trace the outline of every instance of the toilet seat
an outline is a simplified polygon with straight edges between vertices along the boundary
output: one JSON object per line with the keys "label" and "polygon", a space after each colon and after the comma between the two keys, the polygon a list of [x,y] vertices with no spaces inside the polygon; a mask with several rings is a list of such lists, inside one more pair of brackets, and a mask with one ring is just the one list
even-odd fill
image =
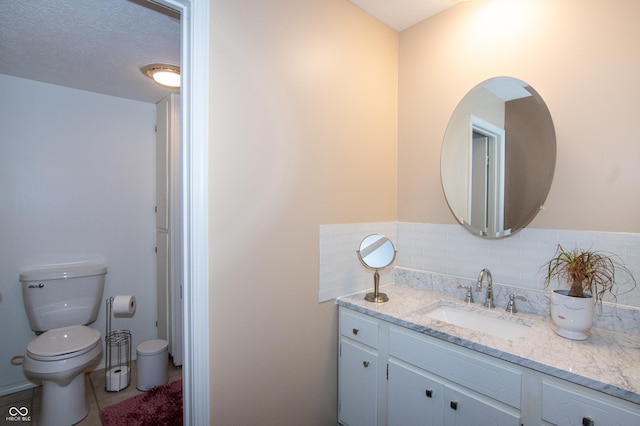
{"label": "toilet seat", "polygon": [[85,354],[101,344],[101,336],[98,331],[89,327],[81,325],[74,325],[76,326],[65,327],[49,330],[43,333],[28,344],[27,349],[27,355],[34,360],[47,361],[54,361],[71,358]]}

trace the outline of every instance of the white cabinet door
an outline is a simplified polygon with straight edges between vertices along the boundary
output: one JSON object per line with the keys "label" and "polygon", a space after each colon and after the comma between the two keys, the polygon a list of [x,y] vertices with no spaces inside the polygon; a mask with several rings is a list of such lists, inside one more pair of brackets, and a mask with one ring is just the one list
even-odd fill
{"label": "white cabinet door", "polygon": [[433,377],[428,377],[423,371],[402,365],[391,359],[388,365],[388,426],[394,426],[443,425],[444,391],[445,387],[443,382]]}
{"label": "white cabinet door", "polygon": [[169,229],[169,162],[169,152],[171,141],[169,113],[170,115],[170,103],[168,97],[156,104],[156,228],[165,230]]}
{"label": "white cabinet door", "polygon": [[156,232],[156,258],[157,280],[157,297],[156,301],[157,305],[157,339],[168,339],[169,329],[169,285],[169,236],[167,230],[158,229]]}
{"label": "white cabinet door", "polygon": [[340,347],[339,404],[339,422],[346,426],[377,426],[377,380],[378,356],[376,352],[354,342],[341,338]]}
{"label": "white cabinet door", "polygon": [[[182,244],[181,154],[180,131],[180,99],[178,94],[171,94],[156,104],[157,127],[156,142],[156,225],[158,236],[158,277],[157,281],[158,297],[158,338],[168,340],[170,354],[175,365],[182,365],[183,338],[182,279]],[[164,239],[160,242],[160,233]]]}
{"label": "white cabinet door", "polygon": [[441,379],[419,369],[404,365],[391,359],[389,363],[388,387],[388,422],[389,426],[445,425],[450,426],[498,426],[520,426],[520,417],[517,410],[478,394],[470,390],[455,386]]}
{"label": "white cabinet door", "polygon": [[522,374],[520,370],[511,367],[488,357],[418,333],[398,327],[391,327],[389,334],[389,352],[391,356],[460,385],[493,399],[519,409],[521,404]]}
{"label": "white cabinet door", "polygon": [[516,426],[520,426],[520,416],[512,409],[502,407],[499,403],[458,387],[445,386],[444,423],[445,426],[507,426],[511,425]]}

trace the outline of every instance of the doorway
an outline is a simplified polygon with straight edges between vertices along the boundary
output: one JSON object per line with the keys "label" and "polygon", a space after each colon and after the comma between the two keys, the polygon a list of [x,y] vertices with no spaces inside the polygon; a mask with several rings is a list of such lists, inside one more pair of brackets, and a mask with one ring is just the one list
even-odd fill
{"label": "doorway", "polygon": [[471,226],[475,229],[480,231],[480,235],[501,235],[504,230],[504,150],[505,130],[477,117],[472,117],[470,133],[469,189],[468,214]]}
{"label": "doorway", "polygon": [[208,328],[201,325],[209,323],[208,306],[208,174],[207,169],[208,165],[209,59],[209,0],[152,0],[181,13],[181,68],[182,80],[181,95],[182,99],[181,117],[183,207],[183,265],[184,354],[183,375],[183,407],[185,425],[209,424],[209,341]]}

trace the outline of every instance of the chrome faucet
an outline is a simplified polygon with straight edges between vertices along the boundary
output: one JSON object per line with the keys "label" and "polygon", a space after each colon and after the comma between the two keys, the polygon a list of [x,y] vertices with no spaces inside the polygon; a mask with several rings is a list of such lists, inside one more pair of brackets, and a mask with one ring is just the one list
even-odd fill
{"label": "chrome faucet", "polygon": [[513,293],[509,295],[509,301],[506,308],[506,311],[513,314],[518,312],[515,305],[515,301],[516,299],[524,301],[528,301],[527,300],[524,296],[517,296]]}
{"label": "chrome faucet", "polygon": [[485,301],[483,306],[491,309],[495,307],[493,299],[492,278],[491,272],[486,267],[480,271],[476,286],[476,292],[479,292],[482,288],[483,280],[486,274],[487,280],[487,288],[485,297]]}
{"label": "chrome faucet", "polygon": [[464,289],[466,290],[465,303],[470,304],[471,304],[474,302],[472,294],[472,286],[468,286],[458,285],[459,290],[460,289]]}

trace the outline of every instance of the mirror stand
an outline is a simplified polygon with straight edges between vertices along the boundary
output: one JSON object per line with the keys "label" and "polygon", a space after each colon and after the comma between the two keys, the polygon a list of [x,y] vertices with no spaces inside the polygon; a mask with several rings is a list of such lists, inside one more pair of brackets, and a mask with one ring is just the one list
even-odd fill
{"label": "mirror stand", "polygon": [[364,299],[370,302],[381,303],[386,302],[389,300],[388,296],[384,293],[379,293],[379,278],[380,278],[378,270],[375,270],[374,277],[374,292],[367,293]]}
{"label": "mirror stand", "polygon": [[389,299],[387,295],[379,292],[379,285],[380,277],[379,270],[386,268],[395,260],[396,255],[396,251],[394,246],[390,239],[378,234],[373,234],[364,238],[360,245],[360,249],[356,251],[362,265],[371,270],[375,271],[374,276],[374,292],[367,293],[364,298],[367,301],[377,303],[387,302]]}

